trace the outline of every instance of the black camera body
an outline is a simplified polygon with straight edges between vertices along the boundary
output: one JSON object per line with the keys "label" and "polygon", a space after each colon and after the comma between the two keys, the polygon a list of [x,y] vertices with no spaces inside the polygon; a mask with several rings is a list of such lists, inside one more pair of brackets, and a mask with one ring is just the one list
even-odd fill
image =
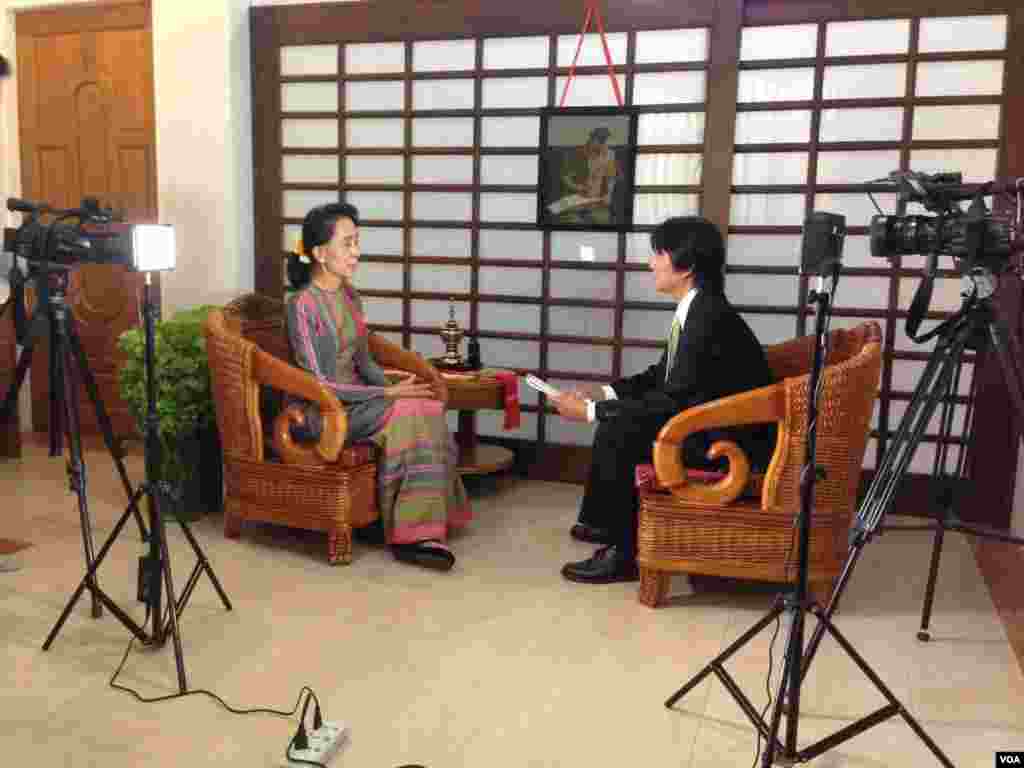
{"label": "black camera body", "polygon": [[[56,210],[47,205],[11,198],[7,203],[8,210],[25,214],[21,227],[4,229],[3,249],[28,262],[30,271],[44,264],[51,268],[69,268],[79,263],[132,264],[131,227],[125,224],[110,210],[101,208],[94,198],[84,198],[80,209]],[[41,219],[42,214],[52,214],[56,219],[47,225]]]}
{"label": "black camera body", "polygon": [[[890,259],[898,255],[921,254],[947,255],[952,257],[966,273],[981,267],[999,274],[1008,267],[1012,254],[1020,249],[1020,222],[993,217],[984,200],[986,196],[999,192],[1016,193],[1018,216],[1020,211],[1021,187],[994,184],[964,185],[960,173],[927,174],[910,171],[897,171],[889,174],[889,180],[896,183],[899,195],[896,215],[877,215],[872,217],[869,230],[871,254],[876,257]],[[918,203],[934,215],[905,214],[908,203]],[[966,211],[962,207],[962,201],[971,201]]]}

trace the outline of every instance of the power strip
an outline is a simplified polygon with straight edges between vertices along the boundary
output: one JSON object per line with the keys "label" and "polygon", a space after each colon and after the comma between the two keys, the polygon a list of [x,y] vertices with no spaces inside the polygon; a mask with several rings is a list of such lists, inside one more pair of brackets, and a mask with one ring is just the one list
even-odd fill
{"label": "power strip", "polygon": [[347,742],[349,737],[349,731],[348,726],[342,723],[336,723],[324,721],[320,728],[310,731],[308,735],[308,749],[297,749],[292,747],[287,750],[288,758],[280,764],[286,768],[298,768],[307,764],[299,761],[305,761],[327,765],[337,752],[341,750]]}

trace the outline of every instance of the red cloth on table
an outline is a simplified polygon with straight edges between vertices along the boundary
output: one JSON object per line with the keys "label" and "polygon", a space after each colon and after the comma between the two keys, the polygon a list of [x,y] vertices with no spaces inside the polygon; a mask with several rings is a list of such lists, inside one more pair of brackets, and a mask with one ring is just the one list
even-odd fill
{"label": "red cloth on table", "polygon": [[504,419],[504,430],[517,429],[521,422],[521,417],[519,397],[519,385],[517,373],[510,371],[500,371],[494,373],[494,378],[502,383],[504,391],[503,395],[505,420]]}

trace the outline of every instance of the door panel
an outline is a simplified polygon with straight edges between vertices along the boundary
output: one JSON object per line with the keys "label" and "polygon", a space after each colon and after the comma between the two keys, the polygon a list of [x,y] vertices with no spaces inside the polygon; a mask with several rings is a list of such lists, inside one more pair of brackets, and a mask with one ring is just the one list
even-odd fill
{"label": "door panel", "polygon": [[[149,12],[145,3],[51,10],[20,14],[16,18],[19,71],[19,115],[24,197],[62,207],[78,207],[83,197],[93,197],[133,222],[156,222],[156,184],[151,42]],[[67,296],[90,367],[117,434],[135,434],[136,426],[118,392],[118,371],[122,361],[116,341],[122,331],[139,324],[138,300],[143,278],[119,265],[82,265],[74,268]],[[42,432],[48,428],[49,368],[48,339],[39,339],[32,360],[33,428]],[[98,430],[95,410],[81,388],[81,428],[86,432]]]}

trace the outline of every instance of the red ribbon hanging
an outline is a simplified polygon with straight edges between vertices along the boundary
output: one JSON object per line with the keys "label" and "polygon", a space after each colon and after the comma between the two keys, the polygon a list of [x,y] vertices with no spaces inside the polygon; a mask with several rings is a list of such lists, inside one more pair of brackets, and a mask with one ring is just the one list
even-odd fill
{"label": "red ribbon hanging", "polygon": [[614,72],[614,68],[605,30],[603,18],[597,0],[585,0],[585,7],[586,11],[576,50],[563,91],[559,106],[561,109],[565,105],[570,85],[575,76],[576,67],[582,47],[585,35],[590,26],[592,18],[596,15],[596,22],[605,57],[609,75],[616,100],[620,108],[624,106],[624,102],[617,79]]}

